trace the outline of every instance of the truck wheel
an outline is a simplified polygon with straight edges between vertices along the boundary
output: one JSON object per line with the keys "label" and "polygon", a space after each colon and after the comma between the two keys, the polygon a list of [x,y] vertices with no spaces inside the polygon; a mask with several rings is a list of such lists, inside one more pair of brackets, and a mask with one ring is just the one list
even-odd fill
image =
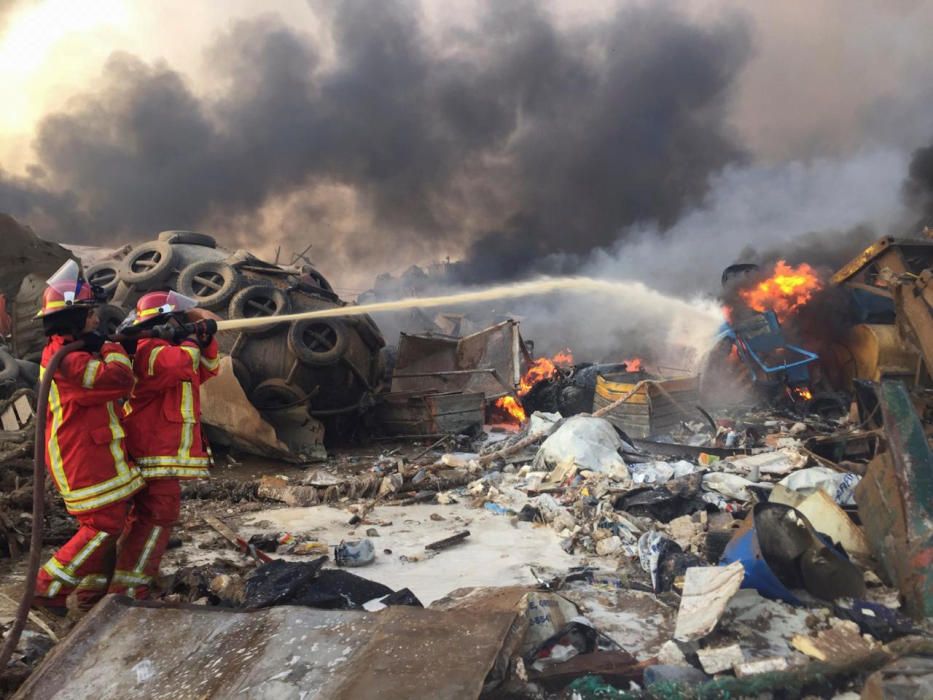
{"label": "truck wheel", "polygon": [[152,241],[140,245],[131,250],[124,259],[121,274],[122,280],[128,284],[134,285],[143,292],[153,290],[163,285],[173,271],[174,257],[174,251],[170,244],[160,241]]}
{"label": "truck wheel", "polygon": [[[227,315],[232,319],[258,318],[285,315],[289,309],[289,299],[285,292],[278,288],[262,284],[255,284],[243,288],[232,297]],[[274,332],[285,324],[272,324],[240,329],[243,333],[255,335],[266,335]]]}
{"label": "truck wheel", "polygon": [[216,248],[216,241],[212,236],[197,232],[181,230],[168,230],[158,234],[158,240],[169,244],[195,245],[212,248]]}
{"label": "truck wheel", "polygon": [[187,266],[179,273],[177,281],[177,289],[182,294],[197,300],[200,306],[207,309],[216,309],[226,305],[238,289],[241,283],[240,275],[233,266],[221,261],[200,261]]}
{"label": "truck wheel", "polygon": [[120,266],[118,262],[114,261],[107,261],[92,265],[87,268],[85,277],[90,284],[101,288],[106,294],[108,299],[111,298],[117,287],[120,280]]}
{"label": "truck wheel", "polygon": [[349,342],[347,328],[337,319],[307,319],[295,322],[289,329],[287,340],[290,349],[301,363],[312,366],[325,366],[334,364],[339,361],[345,352]]}

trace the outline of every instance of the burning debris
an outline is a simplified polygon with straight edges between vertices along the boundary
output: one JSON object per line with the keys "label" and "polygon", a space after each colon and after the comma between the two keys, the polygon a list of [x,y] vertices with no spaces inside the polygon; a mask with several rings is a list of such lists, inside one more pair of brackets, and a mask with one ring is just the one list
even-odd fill
{"label": "burning debris", "polygon": [[[306,625],[353,624],[338,671],[316,656],[294,663],[268,654],[246,667],[254,683],[302,692],[323,687],[354,687],[381,647],[383,625],[402,624],[433,640],[427,659],[459,649],[460,610],[476,627],[477,668],[469,672],[470,696],[558,697],[569,692],[649,697],[663,687],[677,692],[751,694],[793,687],[807,693],[842,691],[881,681],[889,667],[925,674],[920,658],[929,651],[930,578],[920,565],[933,546],[933,527],[923,505],[933,461],[915,404],[928,395],[926,332],[931,308],[922,306],[933,249],[926,241],[882,242],[834,276],[806,264],[732,265],[723,276],[724,323],[699,372],[621,347],[615,361],[586,362],[574,348],[538,355],[512,319],[466,334],[402,333],[396,346],[374,355],[364,336],[368,308],[346,308],[313,270],[279,266],[175,235],[94,263],[92,274],[109,285],[110,304],[134,294],[122,273],[148,275],[147,253],[179,255],[181,271],[163,273],[207,301],[223,290],[229,266],[238,284],[284,298],[292,311],[313,299],[314,313],[359,314],[360,322],[329,321],[326,328],[354,329],[367,353],[346,346],[334,364],[302,363],[292,337],[305,320],[287,318],[280,332],[268,326],[227,339],[220,377],[202,396],[206,416],[229,440],[212,482],[185,487],[184,522],[154,603],[107,602],[108,617],[92,612],[44,664],[40,656],[74,623],[31,622],[13,660],[19,682],[39,663],[20,695],[49,690],[89,658],[127,673],[124,644],[108,643],[106,629],[189,614],[186,624],[288,627],[300,617]],[[0,500],[0,549],[12,564],[26,553],[30,480],[17,460],[29,454],[31,380],[19,378],[20,388],[2,408],[10,496]],[[321,393],[362,391],[371,398],[346,415],[355,445],[316,455],[318,466],[298,454],[288,421],[305,434]],[[865,337],[896,338],[915,365],[877,345],[877,357],[842,372],[818,318],[843,302],[862,304],[864,324],[848,322],[854,357],[866,358]],[[170,652],[151,652],[151,674],[142,683],[177,689],[175,647],[187,654],[189,643],[180,638]],[[382,385],[336,370],[364,357],[381,362]],[[134,642],[154,648],[170,634],[159,623],[135,633]],[[208,660],[203,668],[184,664],[185,684],[214,684]],[[313,352],[332,352],[324,324],[306,336]],[[274,321],[286,309],[261,304],[245,316]],[[51,544],[68,521],[53,508],[45,542]],[[224,683],[247,684],[238,666],[220,672]],[[279,335],[285,338],[287,371],[274,362]],[[216,608],[218,617],[204,618],[181,602]],[[402,694],[408,683],[404,674],[383,681]],[[289,419],[274,419],[261,387]],[[421,642],[412,638],[393,653],[413,654]],[[303,382],[319,382],[306,398],[293,393]],[[237,461],[248,450],[264,456],[246,466]],[[430,682],[442,690],[452,680],[436,673]],[[887,378],[912,378],[912,392]]]}

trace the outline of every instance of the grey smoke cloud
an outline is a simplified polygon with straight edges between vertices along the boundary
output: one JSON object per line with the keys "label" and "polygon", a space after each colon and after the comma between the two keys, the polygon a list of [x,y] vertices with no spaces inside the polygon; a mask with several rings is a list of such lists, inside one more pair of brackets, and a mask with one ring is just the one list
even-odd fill
{"label": "grey smoke cloud", "polygon": [[97,85],[39,123],[35,143],[37,166],[27,178],[0,174],[0,208],[29,222],[46,237],[84,243],[147,238],[160,229],[208,227],[225,239],[257,246],[271,240],[300,250],[312,238],[326,261],[390,267],[423,250],[467,252],[461,278],[471,281],[515,276],[539,258],[554,254],[582,255],[613,243],[632,223],[650,221],[665,229],[705,195],[709,176],[745,156],[727,121],[735,81],[752,49],[749,26],[735,14],[699,25],[667,4],[622,6],[601,23],[561,29],[535,2],[487,3],[475,25],[446,36],[443,47],[427,32],[416,2],[347,0],[320,11],[328,45],[268,17],[238,22],[205,52],[212,74],[210,94],[199,94],[185,75],[160,62],[148,63],[128,53],[112,54]]}

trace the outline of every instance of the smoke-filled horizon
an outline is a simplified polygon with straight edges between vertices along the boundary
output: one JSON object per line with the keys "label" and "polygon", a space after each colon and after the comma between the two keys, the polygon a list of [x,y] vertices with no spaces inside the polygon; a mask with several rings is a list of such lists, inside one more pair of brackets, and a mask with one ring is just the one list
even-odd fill
{"label": "smoke-filled horizon", "polygon": [[[733,8],[727,1],[701,13],[678,4],[622,2],[583,21],[562,21],[541,2],[477,3],[468,20],[437,32],[416,0],[311,2],[314,27],[288,22],[273,14],[233,20],[203,40],[204,75],[194,76],[167,63],[119,50],[108,57],[97,80],[36,121],[28,170],[0,169],[0,211],[8,211],[51,240],[104,245],[143,240],[166,228],[195,228],[269,255],[280,245],[289,253],[313,244],[311,256],[338,285],[363,286],[380,272],[452,257],[451,282],[459,285],[518,279],[540,273],[635,278],[668,292],[687,294],[714,289],[720,268],[736,259],[767,260],[779,254],[824,255],[827,265],[881,232],[918,223],[931,213],[933,147],[921,150],[933,133],[929,89],[918,82],[912,89],[866,69],[860,91],[878,98],[859,106],[847,72],[873,55],[855,55],[850,66],[814,65],[808,76],[788,51],[785,66],[757,58],[794,26],[776,10]],[[909,3],[881,12],[900,44],[912,47],[918,10]],[[830,45],[841,31],[830,12],[812,15]],[[782,159],[775,114],[786,123],[794,157]],[[921,74],[903,55],[890,52],[890,66],[909,78]],[[858,105],[856,116],[833,125],[832,103]],[[855,24],[876,17],[864,2],[846,7]],[[808,85],[814,99],[794,105],[804,93],[780,81]]]}

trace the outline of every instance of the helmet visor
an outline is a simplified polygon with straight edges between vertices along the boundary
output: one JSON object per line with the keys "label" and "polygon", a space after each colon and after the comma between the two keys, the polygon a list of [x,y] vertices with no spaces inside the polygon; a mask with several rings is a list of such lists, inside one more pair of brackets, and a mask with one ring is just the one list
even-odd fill
{"label": "helmet visor", "polygon": [[165,310],[166,313],[186,312],[197,307],[197,301],[174,291],[170,291],[166,297],[165,307],[171,307]]}
{"label": "helmet visor", "polygon": [[47,281],[48,286],[63,295],[64,301],[68,304],[73,303],[77,298],[78,293],[83,283],[80,279],[80,269],[78,263],[74,260],[67,260]]}

